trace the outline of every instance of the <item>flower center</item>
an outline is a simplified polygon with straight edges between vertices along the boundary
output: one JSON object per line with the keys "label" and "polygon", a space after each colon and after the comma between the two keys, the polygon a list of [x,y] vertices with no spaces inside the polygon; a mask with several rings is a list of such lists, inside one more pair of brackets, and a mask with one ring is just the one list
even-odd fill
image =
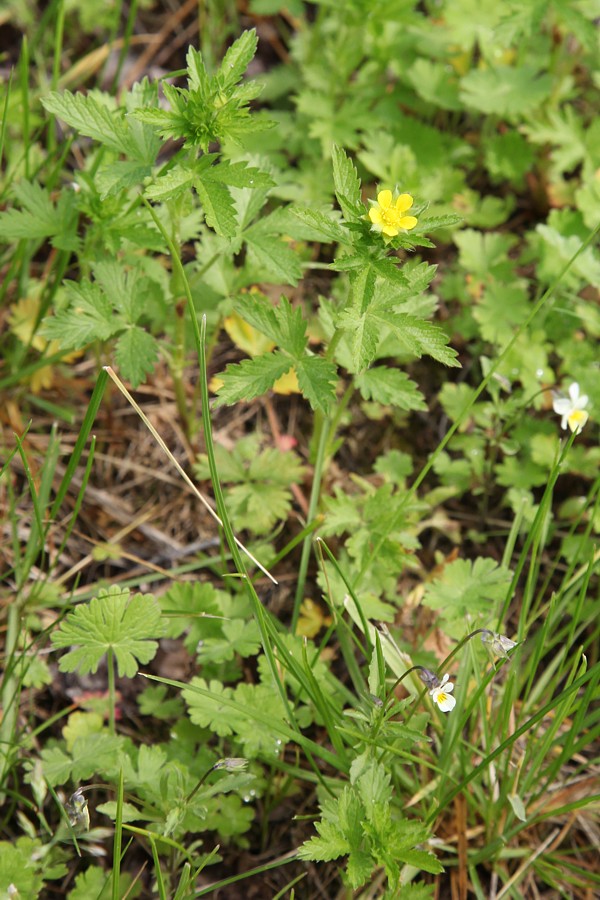
{"label": "flower center", "polygon": [[386,209],[382,210],[381,217],[386,225],[391,226],[398,226],[402,215],[398,210],[393,207],[389,207]]}
{"label": "flower center", "polygon": [[579,427],[583,427],[586,423],[588,418],[588,413],[584,410],[573,410],[570,414],[568,418],[568,423],[571,429],[574,430]]}

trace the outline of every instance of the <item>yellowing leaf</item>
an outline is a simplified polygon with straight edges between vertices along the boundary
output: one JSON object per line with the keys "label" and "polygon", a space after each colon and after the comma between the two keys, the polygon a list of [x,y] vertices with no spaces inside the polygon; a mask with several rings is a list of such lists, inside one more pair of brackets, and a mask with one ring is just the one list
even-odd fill
{"label": "yellowing leaf", "polygon": [[330,625],[332,621],[330,615],[325,615],[321,607],[306,597],[303,601],[300,608],[300,615],[298,620],[297,633],[305,637],[310,638],[315,637],[322,628]]}
{"label": "yellowing leaf", "polygon": [[[50,357],[60,351],[60,343],[56,340],[49,341],[42,335],[34,332],[40,309],[40,299],[34,294],[21,299],[10,306],[10,313],[8,320],[10,331],[25,345],[29,345],[36,350]],[[23,379],[23,383],[29,383],[32,392],[36,394],[45,389],[52,387],[54,380],[54,370],[52,366],[46,365],[35,370],[27,378]],[[63,356],[64,362],[69,362],[81,355],[81,351],[74,351]]]}
{"label": "yellowing leaf", "polygon": [[289,371],[280,377],[273,385],[273,391],[278,394],[283,395],[288,395],[294,393],[300,393],[296,370],[292,367]]}
{"label": "yellowing leaf", "polygon": [[216,393],[223,386],[224,382],[222,378],[218,375],[214,375],[209,382],[209,390]]}
{"label": "yellowing leaf", "polygon": [[224,327],[227,333],[235,345],[241,350],[251,356],[257,356],[271,351],[275,345],[273,341],[249,324],[236,313],[234,313],[224,320]]}
{"label": "yellowing leaf", "polygon": [[38,334],[33,335],[40,308],[39,297],[31,296],[22,298],[18,301],[10,306],[10,314],[8,318],[9,327],[12,333],[25,345],[31,344],[36,350],[42,351],[46,348],[47,342],[45,338]]}

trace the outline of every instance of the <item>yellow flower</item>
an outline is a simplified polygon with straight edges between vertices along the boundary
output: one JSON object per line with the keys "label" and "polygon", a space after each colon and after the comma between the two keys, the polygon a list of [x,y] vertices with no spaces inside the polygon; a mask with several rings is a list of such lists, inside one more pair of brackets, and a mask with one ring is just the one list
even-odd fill
{"label": "yellow flower", "polygon": [[414,216],[407,216],[403,214],[413,206],[413,197],[406,193],[400,195],[394,200],[392,192],[386,189],[378,193],[377,202],[369,201],[374,204],[369,211],[369,218],[372,224],[370,230],[392,237],[398,235],[401,230],[411,230],[416,226],[418,219]]}

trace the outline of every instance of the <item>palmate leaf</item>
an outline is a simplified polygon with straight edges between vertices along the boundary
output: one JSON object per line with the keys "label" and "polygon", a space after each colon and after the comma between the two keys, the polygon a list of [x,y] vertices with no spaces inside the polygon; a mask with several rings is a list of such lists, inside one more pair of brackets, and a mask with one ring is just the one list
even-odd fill
{"label": "palmate leaf", "polygon": [[160,606],[152,595],[135,594],[131,596],[129,590],[114,586],[103,590],[87,604],[81,604],[63,620],[59,628],[52,636],[52,643],[59,648],[71,646],[76,647],[62,657],[59,664],[60,670],[70,672],[77,670],[84,674],[96,672],[103,657],[111,650],[116,660],[120,677],[134,677],[138,669],[138,661],[145,664],[153,658],[158,648],[156,638],[162,635]]}
{"label": "palmate leaf", "polygon": [[465,616],[473,617],[480,613],[491,616],[496,604],[503,599],[511,580],[511,571],[499,565],[493,559],[478,557],[474,562],[458,559],[446,566],[440,576],[427,586],[423,602],[430,607],[442,610],[446,619],[458,619],[464,624]]}
{"label": "palmate leaf", "polygon": [[473,69],[461,79],[460,98],[468,108],[497,117],[506,117],[509,121],[513,121],[525,113],[539,109],[545,99],[549,96],[552,89],[552,77],[546,73],[542,74],[532,66],[522,65],[518,67],[506,66],[484,69]]}

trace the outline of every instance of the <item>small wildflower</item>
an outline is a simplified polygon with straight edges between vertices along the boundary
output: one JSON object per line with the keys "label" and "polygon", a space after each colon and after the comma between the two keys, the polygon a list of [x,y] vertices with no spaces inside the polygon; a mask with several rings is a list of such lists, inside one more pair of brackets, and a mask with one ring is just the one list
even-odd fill
{"label": "small wildflower", "polygon": [[430,690],[430,694],[433,700],[442,712],[449,712],[456,706],[456,700],[451,693],[454,689],[454,684],[448,680],[450,676],[446,673],[439,684]]}
{"label": "small wildflower", "polygon": [[508,651],[517,646],[517,642],[513,641],[504,635],[486,630],[481,632],[481,639],[483,643],[489,645],[494,655],[500,657],[508,659]]}
{"label": "small wildflower", "polygon": [[70,825],[78,831],[88,831],[90,826],[90,818],[87,799],[83,796],[82,788],[78,788],[70,797],[65,806]]}
{"label": "small wildflower", "polygon": [[413,197],[405,192],[394,198],[391,190],[387,189],[378,193],[376,201],[369,201],[373,204],[368,214],[371,222],[371,230],[392,237],[398,235],[401,230],[411,230],[417,225],[417,217],[403,214],[413,206]]}
{"label": "small wildflower", "polygon": [[248,760],[245,758],[222,758],[213,766],[213,770],[224,769],[228,771],[236,771],[245,769],[248,765]]}
{"label": "small wildflower", "polygon": [[439,687],[440,681],[438,677],[435,673],[428,669],[424,667],[419,667],[419,677],[426,686],[430,691],[435,688]]}
{"label": "small wildflower", "polygon": [[574,434],[579,434],[587,422],[589,415],[585,409],[588,402],[588,395],[580,395],[580,389],[578,383],[574,382],[570,386],[568,390],[569,398],[556,393],[553,396],[553,408],[555,413],[561,416],[561,426],[564,430],[568,427]]}

